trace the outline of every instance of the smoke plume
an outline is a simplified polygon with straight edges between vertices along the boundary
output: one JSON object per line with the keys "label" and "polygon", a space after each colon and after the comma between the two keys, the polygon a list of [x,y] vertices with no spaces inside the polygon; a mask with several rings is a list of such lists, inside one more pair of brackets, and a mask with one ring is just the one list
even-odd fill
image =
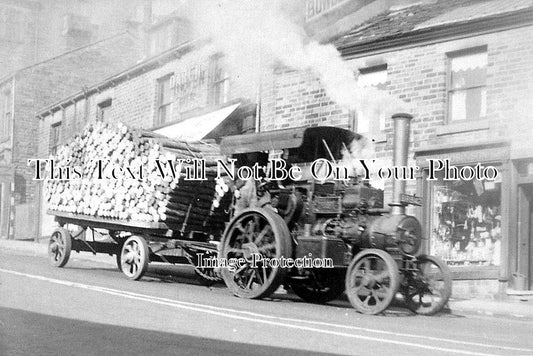
{"label": "smoke plume", "polygon": [[232,79],[244,83],[258,83],[261,75],[260,68],[280,63],[293,69],[304,71],[310,71],[318,77],[330,98],[344,108],[354,110],[358,109],[373,116],[382,111],[410,111],[403,102],[375,89],[359,87],[354,72],[333,45],[320,43],[308,37],[303,29],[296,21],[301,11],[301,0],[198,0],[194,1],[183,1],[183,11],[192,22],[196,36],[211,37],[215,49],[224,53],[224,60],[232,75]]}

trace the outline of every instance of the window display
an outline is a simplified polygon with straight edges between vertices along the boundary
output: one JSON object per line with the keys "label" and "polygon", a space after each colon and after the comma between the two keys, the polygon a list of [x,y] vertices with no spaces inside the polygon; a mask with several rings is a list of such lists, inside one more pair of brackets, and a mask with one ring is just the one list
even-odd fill
{"label": "window display", "polygon": [[444,181],[441,177],[430,186],[431,200],[431,223],[430,254],[439,256],[450,265],[459,266],[477,265],[482,266],[498,266],[500,261],[501,235],[501,181],[481,181],[477,180],[467,181],[460,180],[456,181]]}

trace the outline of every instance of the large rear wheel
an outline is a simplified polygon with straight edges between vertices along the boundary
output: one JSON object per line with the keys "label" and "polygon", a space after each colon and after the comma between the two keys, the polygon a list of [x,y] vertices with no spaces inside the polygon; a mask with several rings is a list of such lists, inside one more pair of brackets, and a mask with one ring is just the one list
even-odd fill
{"label": "large rear wheel", "polygon": [[399,272],[397,264],[394,260],[387,252],[376,249],[368,249],[361,252],[353,259],[348,268],[346,275],[346,294],[352,306],[359,312],[365,314],[377,314],[383,312],[390,304],[399,288]]}
{"label": "large rear wheel", "polygon": [[222,240],[219,257],[229,262],[229,266],[221,268],[221,274],[227,287],[238,297],[247,298],[260,298],[267,297],[278,288],[282,281],[286,271],[279,263],[283,257],[288,258],[292,257],[292,243],[289,231],[285,222],[281,217],[271,210],[258,208],[245,210],[234,218],[227,227]]}

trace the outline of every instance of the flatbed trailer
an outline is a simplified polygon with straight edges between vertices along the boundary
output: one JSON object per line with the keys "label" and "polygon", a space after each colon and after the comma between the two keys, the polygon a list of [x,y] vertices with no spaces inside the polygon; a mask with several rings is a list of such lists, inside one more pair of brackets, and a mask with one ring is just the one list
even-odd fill
{"label": "flatbed trailer", "polygon": [[53,266],[62,267],[68,262],[72,251],[81,252],[102,253],[116,256],[117,267],[129,278],[133,280],[138,280],[147,272],[149,262],[161,262],[175,264],[191,264],[203,282],[214,282],[221,279],[213,268],[201,268],[198,263],[197,255],[201,253],[206,257],[217,255],[217,244],[210,241],[210,236],[198,231],[183,231],[177,232],[163,222],[128,221],[90,216],[52,210],[48,210],[48,214],[53,215],[59,226],[52,232],[48,248],[49,258]]}

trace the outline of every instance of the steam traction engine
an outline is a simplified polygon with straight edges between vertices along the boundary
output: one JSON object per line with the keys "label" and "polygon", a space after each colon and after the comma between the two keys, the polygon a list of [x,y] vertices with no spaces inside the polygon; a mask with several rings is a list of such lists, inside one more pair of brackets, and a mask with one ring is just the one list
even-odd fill
{"label": "steam traction engine", "polygon": [[[221,273],[226,284],[236,296],[247,298],[266,298],[282,284],[289,285],[297,295],[308,302],[323,303],[335,299],[345,291],[352,306],[361,313],[376,314],[385,310],[399,292],[410,310],[420,314],[433,314],[443,309],[451,294],[451,277],[448,267],[437,257],[419,254],[422,236],[421,226],[416,217],[405,215],[405,181],[397,180],[393,181],[393,198],[390,209],[383,209],[383,192],[359,181],[318,182],[305,175],[298,181],[264,183],[256,187],[258,199],[247,208],[236,212],[227,226],[219,246],[219,258],[246,261],[236,269],[222,268]],[[303,130],[290,130],[228,137],[222,141],[221,147],[224,154],[233,155],[242,166],[264,161],[267,150],[284,149],[289,164],[302,166],[304,172],[309,171],[309,163],[319,158],[340,159],[342,150],[361,137],[353,132],[333,127],[316,127]],[[410,121],[412,117],[408,114],[393,115],[395,132],[394,143],[394,166],[407,166]],[[280,260],[284,257],[301,260],[306,257],[331,259],[334,268],[301,265],[288,268],[262,262],[269,258]]]}

